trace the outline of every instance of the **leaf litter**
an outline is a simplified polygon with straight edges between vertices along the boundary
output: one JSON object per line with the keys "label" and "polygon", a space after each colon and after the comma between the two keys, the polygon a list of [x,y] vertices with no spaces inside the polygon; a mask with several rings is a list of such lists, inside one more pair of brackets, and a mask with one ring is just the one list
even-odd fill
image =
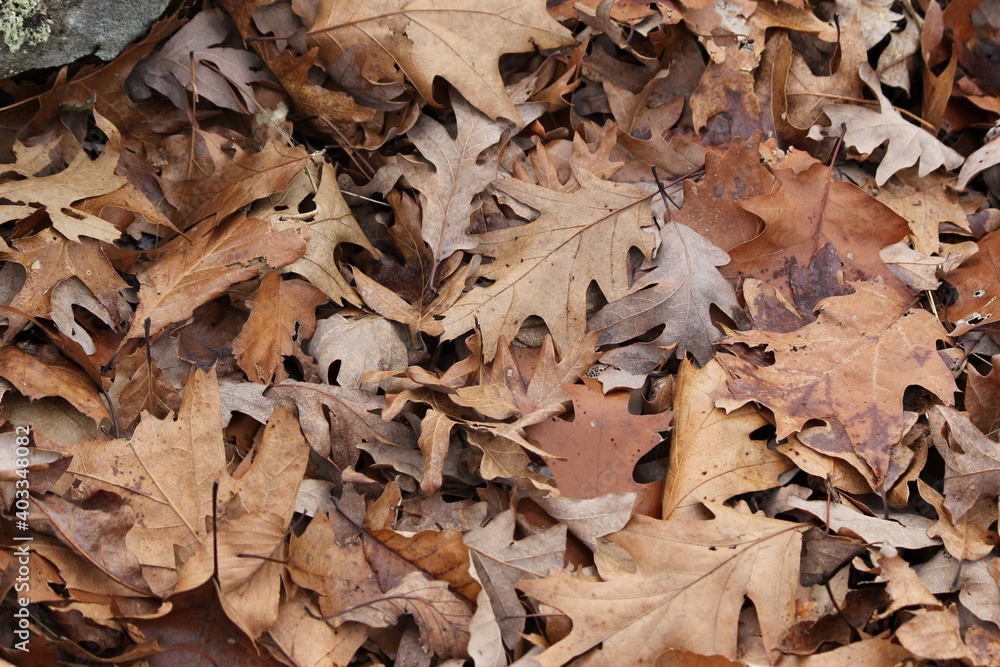
{"label": "leaf litter", "polygon": [[4,80],[0,125],[0,489],[6,662],[25,664],[509,665],[622,664],[804,665],[1000,664],[997,504],[1000,493],[1000,330],[998,125],[1000,89],[989,54],[998,47],[997,2],[733,2],[502,2],[391,0],[317,3],[225,0],[216,8],[183,7],[113,61]]}

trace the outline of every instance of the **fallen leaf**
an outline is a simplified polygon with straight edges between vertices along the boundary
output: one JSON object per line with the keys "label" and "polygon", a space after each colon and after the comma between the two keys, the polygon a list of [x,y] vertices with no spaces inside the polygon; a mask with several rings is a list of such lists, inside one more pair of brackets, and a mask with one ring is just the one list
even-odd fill
{"label": "fallen leaf", "polygon": [[500,627],[504,644],[513,648],[524,629],[525,624],[515,587],[521,581],[546,577],[550,569],[558,569],[562,567],[566,545],[566,526],[554,526],[542,532],[517,540],[514,536],[516,518],[513,511],[507,510],[494,516],[488,524],[468,532],[463,538],[470,551],[470,558]]}
{"label": "fallen leaf", "polygon": [[240,333],[233,341],[233,350],[241,367],[251,381],[270,384],[273,379],[279,383],[288,378],[283,366],[284,357],[291,357],[301,352],[301,341],[312,338],[316,325],[315,309],[328,301],[326,295],[309,283],[298,279],[282,280],[281,274],[273,271],[266,274],[260,286],[246,302],[251,308],[250,316]]}
{"label": "fallen leaf", "polygon": [[[843,135],[844,143],[867,155],[884,143],[888,142],[887,150],[876,171],[876,183],[881,187],[895,172],[917,164],[919,177],[923,177],[940,167],[953,170],[962,165],[966,159],[955,150],[946,146],[925,130],[905,120],[884,95],[874,71],[865,63],[859,69],[859,75],[875,94],[879,102],[879,111],[851,105],[829,105],[822,109],[831,121],[830,136],[840,136],[842,124],[848,129]],[[810,132],[810,138],[822,138],[823,132],[816,126]]]}
{"label": "fallen leaf", "polygon": [[371,81],[398,80],[397,66],[426,101],[437,104],[432,87],[434,78],[439,76],[447,80],[471,103],[492,118],[503,117],[519,122],[519,115],[506,94],[497,62],[502,54],[554,48],[574,43],[569,32],[550,18],[541,4],[529,3],[512,8],[501,1],[491,0],[485,4],[466,0],[451,0],[444,4],[422,0],[386,0],[345,4],[322,0],[307,23],[307,30],[318,45],[324,62],[331,62],[353,44],[368,46],[369,59],[364,74]]}
{"label": "fallen leaf", "polygon": [[[635,559],[638,569],[635,574],[607,582],[590,582],[562,573],[552,573],[544,579],[523,582],[518,586],[529,596],[559,609],[574,621],[570,635],[531,659],[540,666],[562,665],[600,644],[600,649],[588,657],[594,665],[635,664],[671,649],[736,658],[736,622],[746,597],[754,603],[760,621],[765,647],[775,655],[780,638],[793,620],[802,528],[797,524],[757,517],[713,504],[714,519],[659,521],[636,515],[625,529],[611,537]],[[705,624],[704,618],[714,618],[713,624]]]}
{"label": "fallen leaf", "polygon": [[844,280],[869,280],[878,275],[902,294],[909,294],[908,290],[892,273],[878,255],[880,248],[904,240],[909,230],[905,220],[852,184],[832,180],[832,173],[826,165],[816,164],[798,175],[784,169],[776,172],[782,186],[774,192],[745,200],[739,206],[765,219],[765,230],[754,239],[729,251],[731,262],[721,270],[729,278],[741,275],[761,279],[793,299],[803,314],[808,314],[819,299],[831,295],[828,290],[819,290],[815,297],[805,295],[817,287],[815,278],[809,281],[808,289],[796,289],[793,285],[795,271],[810,266],[815,258],[822,256],[825,247],[830,244],[833,256],[841,263]]}
{"label": "fallen leaf", "polygon": [[854,294],[829,298],[819,303],[817,320],[793,332],[782,334],[751,331],[739,333],[727,339],[726,344],[764,345],[776,358],[773,366],[759,366],[734,356],[718,356],[730,377],[729,387],[735,398],[720,401],[720,405],[732,409],[753,400],[774,410],[779,440],[802,428],[809,419],[841,422],[858,457],[868,466],[877,485],[882,483],[889,471],[891,451],[904,433],[903,391],[914,382],[951,404],[956,387],[950,371],[937,352],[935,342],[945,337],[944,330],[930,313],[914,309],[885,284],[853,282]]}
{"label": "fallen leaf", "polygon": [[296,229],[277,231],[268,223],[258,219],[248,219],[238,216],[215,228],[207,226],[187,238],[179,236],[164,246],[159,258],[137,276],[140,283],[139,302],[126,340],[145,335],[145,319],[150,319],[150,336],[157,336],[172,323],[186,320],[197,307],[224,293],[232,284],[258,276],[261,262],[276,268],[292,262],[303,254],[306,244]]}
{"label": "fallen leaf", "polygon": [[0,376],[9,381],[17,391],[28,399],[35,400],[44,397],[59,397],[64,399],[100,426],[102,419],[110,417],[107,408],[89,377],[75,367],[59,364],[47,364],[14,345],[0,346]]}
{"label": "fallen leaf", "polygon": [[722,334],[712,321],[710,309],[713,305],[727,315],[735,315],[739,307],[733,287],[715,268],[729,263],[730,256],[682,223],[670,222],[662,229],[659,249],[652,262],[652,270],[642,276],[633,286],[629,294],[607,305],[589,320],[588,329],[601,331],[600,345],[622,342],[637,337],[662,324],[667,325],[653,343],[665,348],[674,348],[677,358],[684,358],[689,351],[700,364],[706,364],[714,352],[713,343]]}
{"label": "fallen leaf", "polygon": [[400,584],[380,597],[337,615],[333,620],[339,624],[345,621],[353,621],[377,628],[393,626],[401,614],[408,614],[412,616],[420,629],[421,643],[429,651],[443,658],[464,655],[468,646],[469,636],[468,627],[472,614],[468,604],[451,593],[445,582],[428,579],[422,572],[412,572],[404,577]]}
{"label": "fallen leaf", "polygon": [[977,242],[979,251],[943,277],[958,291],[958,300],[947,310],[947,319],[955,325],[952,336],[959,336],[979,326],[991,323],[990,320],[1000,314],[1000,260],[1000,232],[994,231],[984,236]]}
{"label": "fallen leaf", "polygon": [[[976,500],[982,496],[995,499],[1000,495],[1000,482],[995,474],[1000,461],[1000,443],[988,438],[961,413],[947,406],[935,406],[931,413],[931,435],[933,443],[945,461],[946,471],[944,478],[945,507],[951,512],[953,520],[958,521],[972,507]],[[947,437],[943,434],[947,424]]]}
{"label": "fallen leaf", "polygon": [[370,371],[401,371],[406,368],[408,360],[407,347],[404,341],[405,329],[384,318],[368,316],[347,319],[338,313],[318,322],[307,351],[316,359],[321,377],[327,378],[334,363],[340,363],[335,376],[337,384],[343,387],[375,392],[381,384],[375,382],[366,382],[362,379]]}
{"label": "fallen leaf", "polygon": [[647,194],[635,186],[602,181],[588,172],[577,170],[576,175],[583,188],[571,194],[557,193],[513,179],[502,179],[494,184],[494,196],[529,206],[541,212],[538,218],[527,224],[480,234],[475,251],[495,259],[492,263],[482,265],[475,275],[495,282],[487,287],[475,287],[461,296],[445,315],[443,322],[445,339],[454,338],[477,326],[482,327],[483,349],[487,359],[492,359],[500,334],[512,340],[527,316],[537,315],[547,323],[558,351],[567,350],[584,332],[586,320],[586,291],[592,280],[600,287],[606,298],[613,301],[625,295],[628,289],[628,274],[623,260],[632,246],[647,254],[652,250],[652,236],[645,230],[652,225]]}
{"label": "fallen leaf", "polygon": [[702,502],[721,503],[734,496],[778,486],[780,475],[792,467],[792,463],[782,455],[769,449],[765,441],[752,437],[754,432],[769,424],[754,406],[746,405],[727,414],[725,410],[716,407],[716,399],[727,396],[726,373],[720,364],[713,360],[699,370],[687,361],[681,361],[674,398],[674,422],[671,441],[670,461],[664,486],[662,517],[666,519],[694,519],[703,517]]}

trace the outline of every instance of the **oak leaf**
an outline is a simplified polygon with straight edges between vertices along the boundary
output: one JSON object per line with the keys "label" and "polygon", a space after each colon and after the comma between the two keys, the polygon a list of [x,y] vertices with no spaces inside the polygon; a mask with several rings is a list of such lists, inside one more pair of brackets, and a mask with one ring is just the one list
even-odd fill
{"label": "oak leaf", "polygon": [[138,275],[140,301],[126,339],[143,336],[145,319],[150,319],[150,336],[157,336],[172,323],[186,320],[197,307],[225,293],[231,285],[257,276],[261,271],[261,263],[277,268],[291,263],[305,252],[306,243],[297,229],[276,230],[266,221],[235,216],[218,227],[205,226],[187,237],[179,236],[163,246],[157,260]]}
{"label": "oak leaf", "polygon": [[[775,191],[740,202],[741,207],[763,218],[766,224],[763,232],[752,240],[729,250],[731,262],[721,270],[728,278],[740,274],[769,282],[786,296],[793,296],[795,271],[809,266],[829,243],[843,267],[843,279],[848,280],[868,280],[878,275],[902,294],[909,294],[908,290],[894,275],[878,255],[880,249],[905,238],[909,231],[906,220],[852,184],[833,180],[831,170],[822,164],[816,164],[798,175],[788,169],[775,171],[782,185]],[[807,298],[805,304],[797,304],[805,315],[817,300]]]}
{"label": "oak leaf", "polygon": [[85,151],[80,151],[63,171],[47,176],[40,177],[30,176],[23,180],[11,180],[0,184],[0,199],[14,203],[0,206],[0,222],[22,219],[44,207],[55,229],[71,241],[79,241],[81,236],[111,242],[120,238],[120,231],[111,223],[73,206],[81,200],[115,191],[127,183],[126,178],[115,173],[121,150],[121,136],[118,130],[102,116],[95,114],[95,123],[109,137],[104,150],[97,159],[91,160]]}
{"label": "oak leaf", "polygon": [[266,274],[260,286],[246,302],[252,307],[250,316],[240,333],[233,341],[233,350],[241,367],[251,381],[269,384],[272,378],[279,383],[288,378],[283,366],[284,357],[301,353],[300,342],[312,337],[316,324],[315,309],[328,301],[326,295],[309,283],[298,279],[282,280],[281,274],[273,271]]}
{"label": "oak leaf", "polygon": [[363,73],[370,81],[397,80],[396,66],[405,74],[425,100],[437,105],[433,90],[434,77],[443,77],[475,106],[492,118],[503,117],[520,122],[519,116],[507,94],[498,67],[501,54],[555,48],[574,43],[570,33],[550,17],[541,2],[530,2],[512,6],[503,0],[447,0],[381,0],[377,2],[321,0],[306,28],[314,43],[319,43],[322,61],[332,62],[354,44],[363,44],[368,50],[368,61]]}
{"label": "oak leaf", "polygon": [[504,642],[509,647],[513,647],[525,627],[522,608],[514,586],[523,580],[544,578],[550,570],[562,568],[566,544],[567,528],[558,525],[516,541],[514,535],[516,517],[512,510],[506,510],[496,515],[487,525],[468,532],[463,538],[470,551],[470,558],[499,624]]}
{"label": "oak leaf", "polygon": [[16,391],[33,401],[43,397],[62,397],[99,426],[102,419],[110,416],[101,398],[97,388],[86,374],[74,366],[59,364],[47,364],[14,345],[6,345],[0,348],[0,376],[9,381]]}
{"label": "oak leaf", "polygon": [[178,109],[185,110],[188,106],[188,91],[205,98],[220,107],[243,113],[256,113],[250,82],[273,80],[256,55],[246,49],[220,46],[235,26],[221,9],[207,9],[198,13],[147,59],[134,68],[126,84],[131,96],[138,100],[149,98],[152,88],[166,96]]}
{"label": "oak leaf", "polygon": [[288,146],[275,140],[267,142],[261,150],[254,152],[217,133],[194,129],[191,136],[172,135],[165,140],[165,148],[171,157],[157,178],[165,198],[176,210],[174,222],[181,228],[186,229],[206,219],[217,222],[263,198],[284,190],[288,185],[306,166],[309,156],[301,146]]}
{"label": "oak leaf", "polygon": [[674,348],[677,358],[684,358],[689,351],[700,364],[706,363],[714,354],[713,343],[722,333],[712,322],[710,308],[714,305],[728,315],[734,315],[739,309],[734,288],[715,268],[729,263],[729,255],[684,224],[669,222],[660,232],[661,240],[650,271],[637,280],[628,295],[607,305],[589,320],[588,329],[601,331],[600,345],[622,342],[637,337],[662,324],[666,326],[653,343],[662,347]]}
{"label": "oak leaf", "polygon": [[[946,469],[944,480],[945,507],[950,511],[952,520],[958,522],[982,496],[994,499],[1000,496],[1000,481],[996,473],[1000,460],[1000,444],[984,435],[964,414],[946,406],[935,406],[931,415],[932,440],[945,462]],[[947,424],[947,436],[943,433]]]}
{"label": "oak leaf", "polygon": [[635,415],[628,411],[629,394],[625,392],[602,393],[598,380],[584,377],[584,385],[564,385],[563,390],[573,399],[574,413],[572,422],[555,416],[525,429],[528,439],[547,455],[547,463],[555,477],[561,496],[572,498],[593,498],[607,494],[639,491],[644,488],[633,480],[632,472],[639,459],[663,440],[658,432],[668,430],[672,416],[670,412],[653,415]]}
{"label": "oak leaf", "polygon": [[749,515],[718,505],[710,506],[714,519],[657,521],[638,515],[622,530],[609,538],[636,559],[636,573],[604,582],[592,582],[563,573],[551,573],[547,578],[522,582],[518,587],[531,597],[560,610],[574,621],[570,634],[530,660],[541,667],[563,665],[599,644],[602,648],[588,655],[588,664],[603,665],[637,664],[654,658],[670,648],[736,659],[738,617],[747,597],[755,605],[765,648],[775,659],[782,635],[795,619],[795,604],[803,525]]}
{"label": "oak leaf", "polygon": [[955,325],[952,336],[959,336],[982,325],[991,324],[1000,316],[1000,231],[994,231],[985,235],[977,243],[979,250],[956,269],[948,273],[944,278],[958,291],[958,300],[947,310],[947,319]]}
{"label": "oak leaf", "polygon": [[754,438],[752,433],[769,424],[754,406],[746,405],[728,413],[715,405],[717,399],[727,395],[725,370],[715,359],[699,370],[686,360],[681,362],[676,383],[674,399],[674,421],[671,440],[670,461],[664,486],[662,515],[664,519],[679,518],[701,518],[701,502],[721,503],[734,496],[778,486],[780,475],[794,466],[787,458],[769,449],[766,442]]}
{"label": "oak leaf", "polygon": [[855,293],[820,301],[817,320],[797,330],[785,334],[756,331],[740,332],[726,340],[726,344],[763,345],[774,357],[774,365],[760,366],[736,356],[717,356],[731,378],[728,385],[735,398],[718,402],[729,410],[754,400],[774,411],[779,440],[801,429],[810,418],[841,423],[857,455],[867,467],[876,484],[881,484],[887,476],[893,447],[901,440],[904,430],[903,393],[909,385],[920,385],[950,404],[957,389],[950,371],[936,350],[936,342],[946,335],[940,323],[927,311],[914,309],[893,290],[882,283],[853,282]]}
{"label": "oak leaf", "polygon": [[431,249],[434,267],[429,280],[433,287],[436,266],[457,250],[467,250],[476,247],[476,238],[468,233],[471,215],[479,207],[478,196],[497,176],[498,151],[488,151],[498,142],[509,123],[492,121],[456,95],[451,104],[457,120],[453,138],[444,126],[424,114],[407,135],[422,156],[434,166],[399,157],[395,162],[410,185],[419,191],[422,216],[421,235]]}
{"label": "oak leaf", "polygon": [[375,392],[381,385],[377,382],[367,382],[363,379],[368,371],[401,371],[406,368],[408,359],[405,330],[399,325],[384,318],[370,315],[347,319],[338,313],[318,322],[308,348],[309,353],[317,360],[317,369],[324,380],[330,373],[331,366],[339,362],[340,366],[336,374],[336,383],[343,387]]}
{"label": "oak leaf", "polygon": [[318,168],[311,161],[292,178],[285,188],[261,201],[251,211],[250,216],[271,221],[277,231],[305,226],[310,234],[304,255],[284,268],[283,272],[301,275],[335,302],[361,305],[362,301],[348,283],[340,269],[337,252],[340,244],[352,244],[363,248],[377,258],[380,254],[371,244],[351,213],[338,185],[334,168],[327,163]]}
{"label": "oak leaf", "polygon": [[591,282],[595,282],[610,302],[624,296],[628,290],[629,274],[626,260],[630,247],[638,248],[648,257],[653,247],[648,194],[633,185],[603,181],[588,172],[578,169],[574,172],[583,188],[571,194],[555,192],[514,179],[501,179],[494,184],[494,196],[521,207],[527,206],[541,212],[537,219],[526,224],[479,234],[476,252],[495,259],[479,268],[474,276],[494,281],[488,287],[476,287],[462,295],[446,313],[443,322],[445,339],[452,339],[479,325],[482,330],[485,357],[492,360],[500,334],[512,340],[527,317],[534,315],[541,317],[549,328],[558,351],[564,351],[584,333],[586,321],[586,292]]}
{"label": "oak leaf", "polygon": [[[881,91],[881,86],[873,70],[866,62],[859,68],[859,75],[877,96],[880,108],[878,112],[862,107],[851,105],[829,105],[824,107],[824,112],[831,121],[830,135],[840,136],[842,124],[847,128],[843,136],[844,143],[865,154],[869,154],[882,144],[888,142],[886,153],[880,162],[876,172],[876,182],[880,187],[897,171],[918,164],[918,175],[922,178],[943,165],[947,169],[955,169],[962,165],[965,159],[961,154],[943,144],[925,130],[905,120]],[[816,125],[810,132],[810,138],[820,138],[824,135]]]}
{"label": "oak leaf", "polygon": [[464,656],[469,639],[468,627],[472,612],[468,604],[451,592],[445,582],[429,579],[422,572],[411,572],[405,576],[399,585],[387,591],[379,598],[356,606],[335,616],[332,620],[338,625],[346,621],[354,621],[376,628],[390,627],[395,624],[401,614],[408,614],[412,616],[420,629],[422,643],[427,650],[443,658]]}

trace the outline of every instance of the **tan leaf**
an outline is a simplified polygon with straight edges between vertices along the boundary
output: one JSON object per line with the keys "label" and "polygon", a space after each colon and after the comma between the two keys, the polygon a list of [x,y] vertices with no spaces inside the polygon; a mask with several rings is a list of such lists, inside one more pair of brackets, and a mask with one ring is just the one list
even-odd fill
{"label": "tan leaf", "polygon": [[470,556],[501,630],[504,642],[509,647],[513,647],[524,628],[523,608],[517,596],[515,585],[524,580],[544,578],[551,569],[560,569],[563,564],[567,532],[565,526],[558,525],[519,540],[514,539],[515,515],[513,511],[507,510],[496,515],[487,525],[468,532],[463,538],[470,551]]}
{"label": "tan leaf", "polygon": [[685,360],[681,362],[674,398],[674,421],[671,441],[670,462],[664,486],[662,517],[666,519],[677,518],[695,519],[703,516],[701,501],[721,503],[736,495],[778,486],[779,476],[794,466],[787,458],[770,450],[765,442],[753,439],[751,434],[768,423],[755,407],[747,405],[728,413],[715,405],[716,399],[726,396],[726,375],[721,365],[713,360],[700,370]]}
{"label": "tan leaf", "polygon": [[945,505],[951,513],[953,521],[958,521],[973,506],[977,499],[983,496],[993,499],[1000,497],[1000,481],[996,473],[1000,460],[1000,443],[988,438],[961,413],[947,406],[934,406],[930,415],[932,441],[944,460],[946,467],[944,482]]}
{"label": "tan leaf", "polygon": [[126,340],[144,335],[144,320],[151,319],[150,334],[155,337],[172,323],[186,320],[197,307],[225,293],[232,284],[258,276],[263,262],[272,267],[280,267],[292,262],[303,254],[306,245],[298,230],[275,231],[269,223],[258,219],[248,219],[237,216],[214,228],[207,225],[189,238],[179,236],[164,246],[159,258],[138,275],[140,303],[133,318],[132,326]]}
{"label": "tan leaf", "polygon": [[591,582],[558,572],[543,579],[523,582],[518,586],[529,596],[559,609],[574,621],[570,634],[533,658],[542,667],[568,664],[575,657],[601,644],[600,650],[587,656],[591,665],[637,664],[671,648],[735,658],[737,622],[746,596],[754,603],[760,623],[765,647],[776,658],[778,644],[795,617],[795,595],[797,590],[802,526],[750,515],[720,506],[711,506],[715,519],[658,521],[640,516],[611,538],[636,560],[637,572],[608,582]]}
{"label": "tan leaf", "polygon": [[87,198],[115,191],[126,183],[126,178],[115,173],[121,150],[121,134],[107,119],[95,113],[95,123],[108,136],[108,142],[100,156],[92,162],[85,151],[80,151],[65,169],[50,176],[38,177],[30,176],[23,180],[10,180],[0,185],[0,198],[15,203],[0,206],[0,221],[20,220],[44,207],[52,222],[54,229],[72,241],[80,241],[80,235],[112,243],[120,237],[120,231],[108,221],[74,208],[73,204]]}
{"label": "tan leaf", "polygon": [[375,392],[381,385],[376,382],[366,382],[362,379],[368,371],[401,371],[406,369],[408,360],[405,329],[383,318],[370,316],[346,318],[338,314],[319,321],[309,346],[309,352],[317,361],[317,369],[323,379],[329,375],[330,367],[336,362],[341,362],[336,380],[337,384],[343,387]]}
{"label": "tan leaf", "polygon": [[420,630],[421,642],[427,650],[443,657],[460,657],[465,655],[469,639],[468,628],[472,613],[468,604],[453,594],[444,581],[429,580],[422,572],[412,572],[403,578],[400,584],[380,597],[337,615],[334,620],[338,622],[355,621],[376,628],[382,628],[394,625],[401,614],[409,614],[414,618]]}
{"label": "tan leaf", "polygon": [[476,238],[468,233],[472,213],[480,207],[477,197],[497,176],[497,151],[483,154],[498,142],[508,122],[494,122],[473,108],[459,96],[453,96],[451,103],[456,119],[455,137],[451,136],[448,129],[425,114],[407,134],[424,159],[429,160],[434,169],[425,164],[397,158],[397,164],[411,186],[421,193],[420,201],[423,217],[421,228],[422,239],[430,246],[435,267],[454,252],[476,248]]}
{"label": "tan leaf", "polygon": [[294,356],[300,349],[300,341],[312,338],[316,323],[315,309],[328,301],[326,295],[309,283],[298,279],[282,280],[280,273],[272,271],[265,275],[261,285],[246,302],[251,308],[250,316],[237,337],[233,341],[233,350],[241,367],[251,381],[268,384],[273,380],[280,383],[288,377],[283,366],[283,356]]}
{"label": "tan leaf", "polygon": [[321,0],[306,28],[319,45],[323,62],[331,62],[354,44],[367,45],[369,57],[364,74],[370,81],[397,80],[397,66],[414,85],[425,100],[437,105],[432,86],[435,76],[445,78],[471,103],[492,118],[503,117],[519,122],[517,111],[506,94],[497,62],[502,54],[560,47],[574,43],[570,33],[550,18],[541,4],[533,2],[512,6],[500,0],[477,1],[383,0],[376,2]]}
{"label": "tan leaf", "polygon": [[533,222],[480,235],[476,252],[495,258],[493,262],[480,267],[475,276],[494,281],[489,287],[476,287],[462,295],[446,314],[443,322],[445,338],[452,339],[479,325],[482,329],[484,355],[492,360],[500,334],[513,340],[526,317],[536,315],[543,319],[551,332],[557,350],[564,351],[583,334],[586,322],[586,290],[592,281],[597,283],[608,300],[615,300],[627,294],[629,278],[625,262],[629,249],[635,246],[648,255],[652,248],[654,238],[646,230],[652,225],[647,194],[635,186],[599,180],[589,172],[577,170],[576,175],[583,188],[571,194],[554,192],[513,179],[503,179],[494,184],[496,196],[506,197],[542,212]]}
{"label": "tan leaf", "polygon": [[729,387],[736,399],[720,401],[720,405],[731,409],[755,400],[775,412],[778,439],[801,429],[809,419],[836,420],[845,428],[855,452],[870,470],[877,485],[888,475],[891,452],[904,434],[903,393],[914,382],[951,404],[956,387],[950,371],[936,351],[936,341],[946,337],[942,326],[929,312],[913,309],[893,290],[883,284],[854,282],[855,294],[829,298],[819,303],[817,321],[784,335],[757,331],[740,332],[725,342],[764,345],[774,354],[775,364],[763,367],[734,356],[718,357],[730,377]]}
{"label": "tan leaf", "polygon": [[706,364],[714,353],[713,343],[722,333],[711,321],[710,307],[715,306],[729,316],[740,310],[734,289],[716,268],[729,263],[729,255],[683,224],[672,222],[662,228],[660,246],[652,262],[652,269],[636,282],[627,296],[610,303],[589,320],[588,329],[601,331],[600,344],[618,343],[638,337],[657,326],[667,323],[662,332],[653,342],[661,347],[674,348],[676,357],[683,359],[689,351],[700,364]]}
{"label": "tan leaf", "polygon": [[361,305],[361,301],[340,270],[337,260],[337,247],[344,243],[351,243],[367,250],[375,257],[379,255],[360,228],[343,197],[332,166],[324,163],[320,169],[311,161],[295,175],[285,189],[263,200],[252,209],[251,216],[271,221],[277,231],[305,227],[310,231],[304,255],[287,266],[282,271],[301,275],[335,302]]}
{"label": "tan leaf", "polygon": [[82,413],[95,421],[99,426],[102,419],[111,417],[97,389],[88,376],[73,366],[45,363],[16,346],[7,345],[0,348],[0,376],[8,380],[18,392],[27,398],[34,400],[44,397],[59,397],[65,399]]}
{"label": "tan leaf", "polygon": [[[121,425],[126,428],[135,422],[144,411],[159,419],[164,419],[169,413],[179,411],[181,404],[180,395],[153,359],[143,362],[135,372],[119,396],[120,411],[118,417]],[[144,354],[143,350],[138,354]]]}
{"label": "tan leaf", "polygon": [[[925,130],[905,120],[884,95],[874,71],[865,62],[859,69],[859,75],[875,94],[879,101],[880,111],[849,105],[833,105],[824,107],[824,111],[831,121],[830,136],[840,136],[842,124],[848,128],[843,136],[844,143],[865,154],[869,154],[884,143],[888,142],[887,150],[876,171],[876,182],[880,187],[897,171],[918,164],[918,176],[923,177],[940,167],[952,170],[962,165],[965,159],[961,154],[943,144]],[[817,125],[810,132],[810,138],[821,138],[822,134]]]}

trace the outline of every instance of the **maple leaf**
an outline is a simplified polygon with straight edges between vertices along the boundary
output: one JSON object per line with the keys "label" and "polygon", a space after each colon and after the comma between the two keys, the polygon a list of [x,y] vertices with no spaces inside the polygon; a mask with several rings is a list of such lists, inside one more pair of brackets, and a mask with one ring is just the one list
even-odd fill
{"label": "maple leaf", "polygon": [[439,76],[447,80],[471,103],[492,118],[503,117],[519,122],[519,116],[507,94],[497,65],[501,54],[555,48],[575,43],[570,33],[549,17],[540,1],[511,5],[503,0],[380,0],[376,2],[357,0],[321,0],[308,24],[308,34],[320,46],[323,62],[332,62],[353,44],[363,44],[369,52],[364,74],[370,81],[397,80],[396,65],[407,76],[424,99],[434,104],[433,80]]}
{"label": "maple leaf", "polygon": [[646,230],[652,225],[647,194],[635,186],[604,181],[585,171],[577,169],[573,171],[583,188],[571,194],[555,192],[513,179],[502,179],[494,184],[495,196],[507,197],[542,212],[537,219],[527,224],[480,234],[475,251],[494,258],[493,262],[480,267],[475,275],[495,282],[487,287],[476,287],[462,295],[445,315],[443,323],[445,339],[451,339],[479,325],[482,329],[484,355],[492,360],[499,335],[514,338],[524,320],[532,314],[541,317],[548,326],[558,350],[565,350],[584,333],[586,316],[586,292],[591,282],[596,282],[608,300],[617,300],[628,292],[627,254],[631,247],[639,248],[648,258],[654,239]]}
{"label": "maple leaf", "polygon": [[739,308],[734,288],[715,268],[729,263],[729,255],[683,224],[670,222],[660,231],[661,241],[652,263],[652,270],[645,274],[633,285],[630,294],[607,305],[589,320],[588,328],[601,331],[600,345],[618,343],[637,337],[664,323],[666,327],[653,343],[662,347],[675,348],[675,355],[680,359],[690,352],[700,364],[706,363],[714,353],[713,343],[722,333],[711,321],[710,306],[715,305],[728,315],[735,315]]}
{"label": "maple leaf", "polygon": [[297,229],[277,231],[266,221],[235,216],[216,229],[207,225],[186,237],[178,236],[163,247],[157,259],[137,276],[140,284],[139,304],[125,340],[144,335],[146,318],[150,320],[149,335],[156,336],[172,323],[187,319],[197,307],[225,293],[232,284],[258,276],[260,259],[275,268],[289,264],[304,253],[306,244]]}
{"label": "maple leaf", "polygon": [[301,353],[298,342],[312,337],[316,326],[315,309],[328,301],[327,297],[317,288],[302,280],[282,280],[280,274],[272,271],[265,276],[260,286],[246,302],[252,307],[250,316],[240,333],[233,341],[233,350],[241,367],[251,381],[269,384],[273,377],[279,383],[288,377],[283,368],[283,357]]}
{"label": "maple leaf", "polygon": [[29,175],[25,180],[11,180],[0,184],[0,199],[16,203],[0,205],[0,223],[25,218],[43,207],[52,221],[52,226],[69,240],[80,241],[80,235],[112,243],[120,237],[120,232],[112,223],[74,207],[75,203],[88,198],[115,191],[127,183],[126,178],[115,173],[121,150],[121,134],[109,121],[95,113],[95,122],[108,138],[104,151],[93,162],[83,150],[78,153],[64,170],[49,176],[36,177]]}
{"label": "maple leaf", "polygon": [[566,385],[562,388],[574,402],[574,418],[570,422],[558,417],[527,427],[526,433],[529,440],[548,455],[547,463],[556,479],[561,495],[571,498],[593,498],[607,494],[642,490],[643,486],[633,481],[632,472],[639,459],[663,440],[658,432],[667,430],[673,414],[669,412],[652,415],[635,415],[628,412],[629,393],[625,392],[602,393],[599,381],[584,377],[584,385]]}
{"label": "maple leaf", "polygon": [[[875,94],[879,102],[879,111],[851,105],[830,105],[823,108],[831,123],[828,136],[840,136],[842,124],[847,128],[843,136],[844,143],[867,155],[882,144],[888,142],[887,150],[876,171],[876,182],[880,187],[897,171],[918,164],[918,176],[923,177],[940,167],[955,169],[962,165],[965,159],[961,154],[943,144],[925,130],[906,121],[881,91],[881,87],[873,70],[866,62],[859,69],[859,75]],[[824,134],[818,125],[810,130],[810,138],[820,139]]]}
{"label": "maple leaf", "polygon": [[658,656],[670,649],[735,658],[737,650],[736,633],[740,611],[747,597],[756,607],[766,650],[773,656],[786,629],[793,622],[803,526],[751,515],[717,505],[710,506],[714,519],[659,521],[636,515],[624,529],[609,538],[635,558],[636,572],[604,582],[587,581],[564,573],[552,573],[544,579],[521,582],[518,587],[529,596],[560,610],[574,621],[570,634],[529,660],[542,667],[568,664],[572,659],[600,644],[602,648],[588,655],[588,665],[653,664]]}
{"label": "maple leaf", "polygon": [[218,106],[244,113],[249,109],[255,111],[251,82],[273,80],[256,55],[244,49],[219,46],[233,29],[234,25],[220,9],[207,9],[198,13],[154,53],[135,68],[125,84],[133,98],[142,99],[150,97],[150,87],[167,96],[178,109],[185,110],[189,105],[187,93],[190,89],[196,99],[201,95]]}
{"label": "maple leaf", "polygon": [[735,333],[724,344],[762,345],[774,355],[774,365],[760,366],[734,356],[717,357],[730,376],[729,387],[735,398],[718,401],[727,410],[755,400],[775,412],[778,439],[802,429],[809,419],[839,422],[845,429],[855,453],[870,470],[861,470],[879,486],[888,474],[892,448],[901,440],[904,431],[903,394],[909,385],[920,385],[950,404],[957,389],[949,369],[937,352],[936,343],[946,335],[939,322],[929,312],[913,309],[896,292],[882,283],[852,282],[855,292],[846,296],[830,297],[820,302],[816,321],[787,334],[753,331]]}
{"label": "maple leaf", "polygon": [[[834,180],[828,167],[817,163],[798,175],[789,170],[776,170],[781,186],[778,190],[740,202],[741,207],[765,219],[765,229],[755,238],[728,251],[732,261],[721,270],[728,277],[744,276],[758,278],[772,285],[787,296],[816,290],[818,280],[807,280],[804,290],[795,285],[796,272],[808,266],[821,255],[826,245],[830,244],[842,268],[844,280],[868,280],[878,275],[902,294],[909,294],[908,290],[882,261],[878,250],[905,238],[909,230],[906,220],[852,184]],[[799,309],[807,313],[819,299],[806,297],[806,302]],[[818,297],[831,296],[820,293]]]}

